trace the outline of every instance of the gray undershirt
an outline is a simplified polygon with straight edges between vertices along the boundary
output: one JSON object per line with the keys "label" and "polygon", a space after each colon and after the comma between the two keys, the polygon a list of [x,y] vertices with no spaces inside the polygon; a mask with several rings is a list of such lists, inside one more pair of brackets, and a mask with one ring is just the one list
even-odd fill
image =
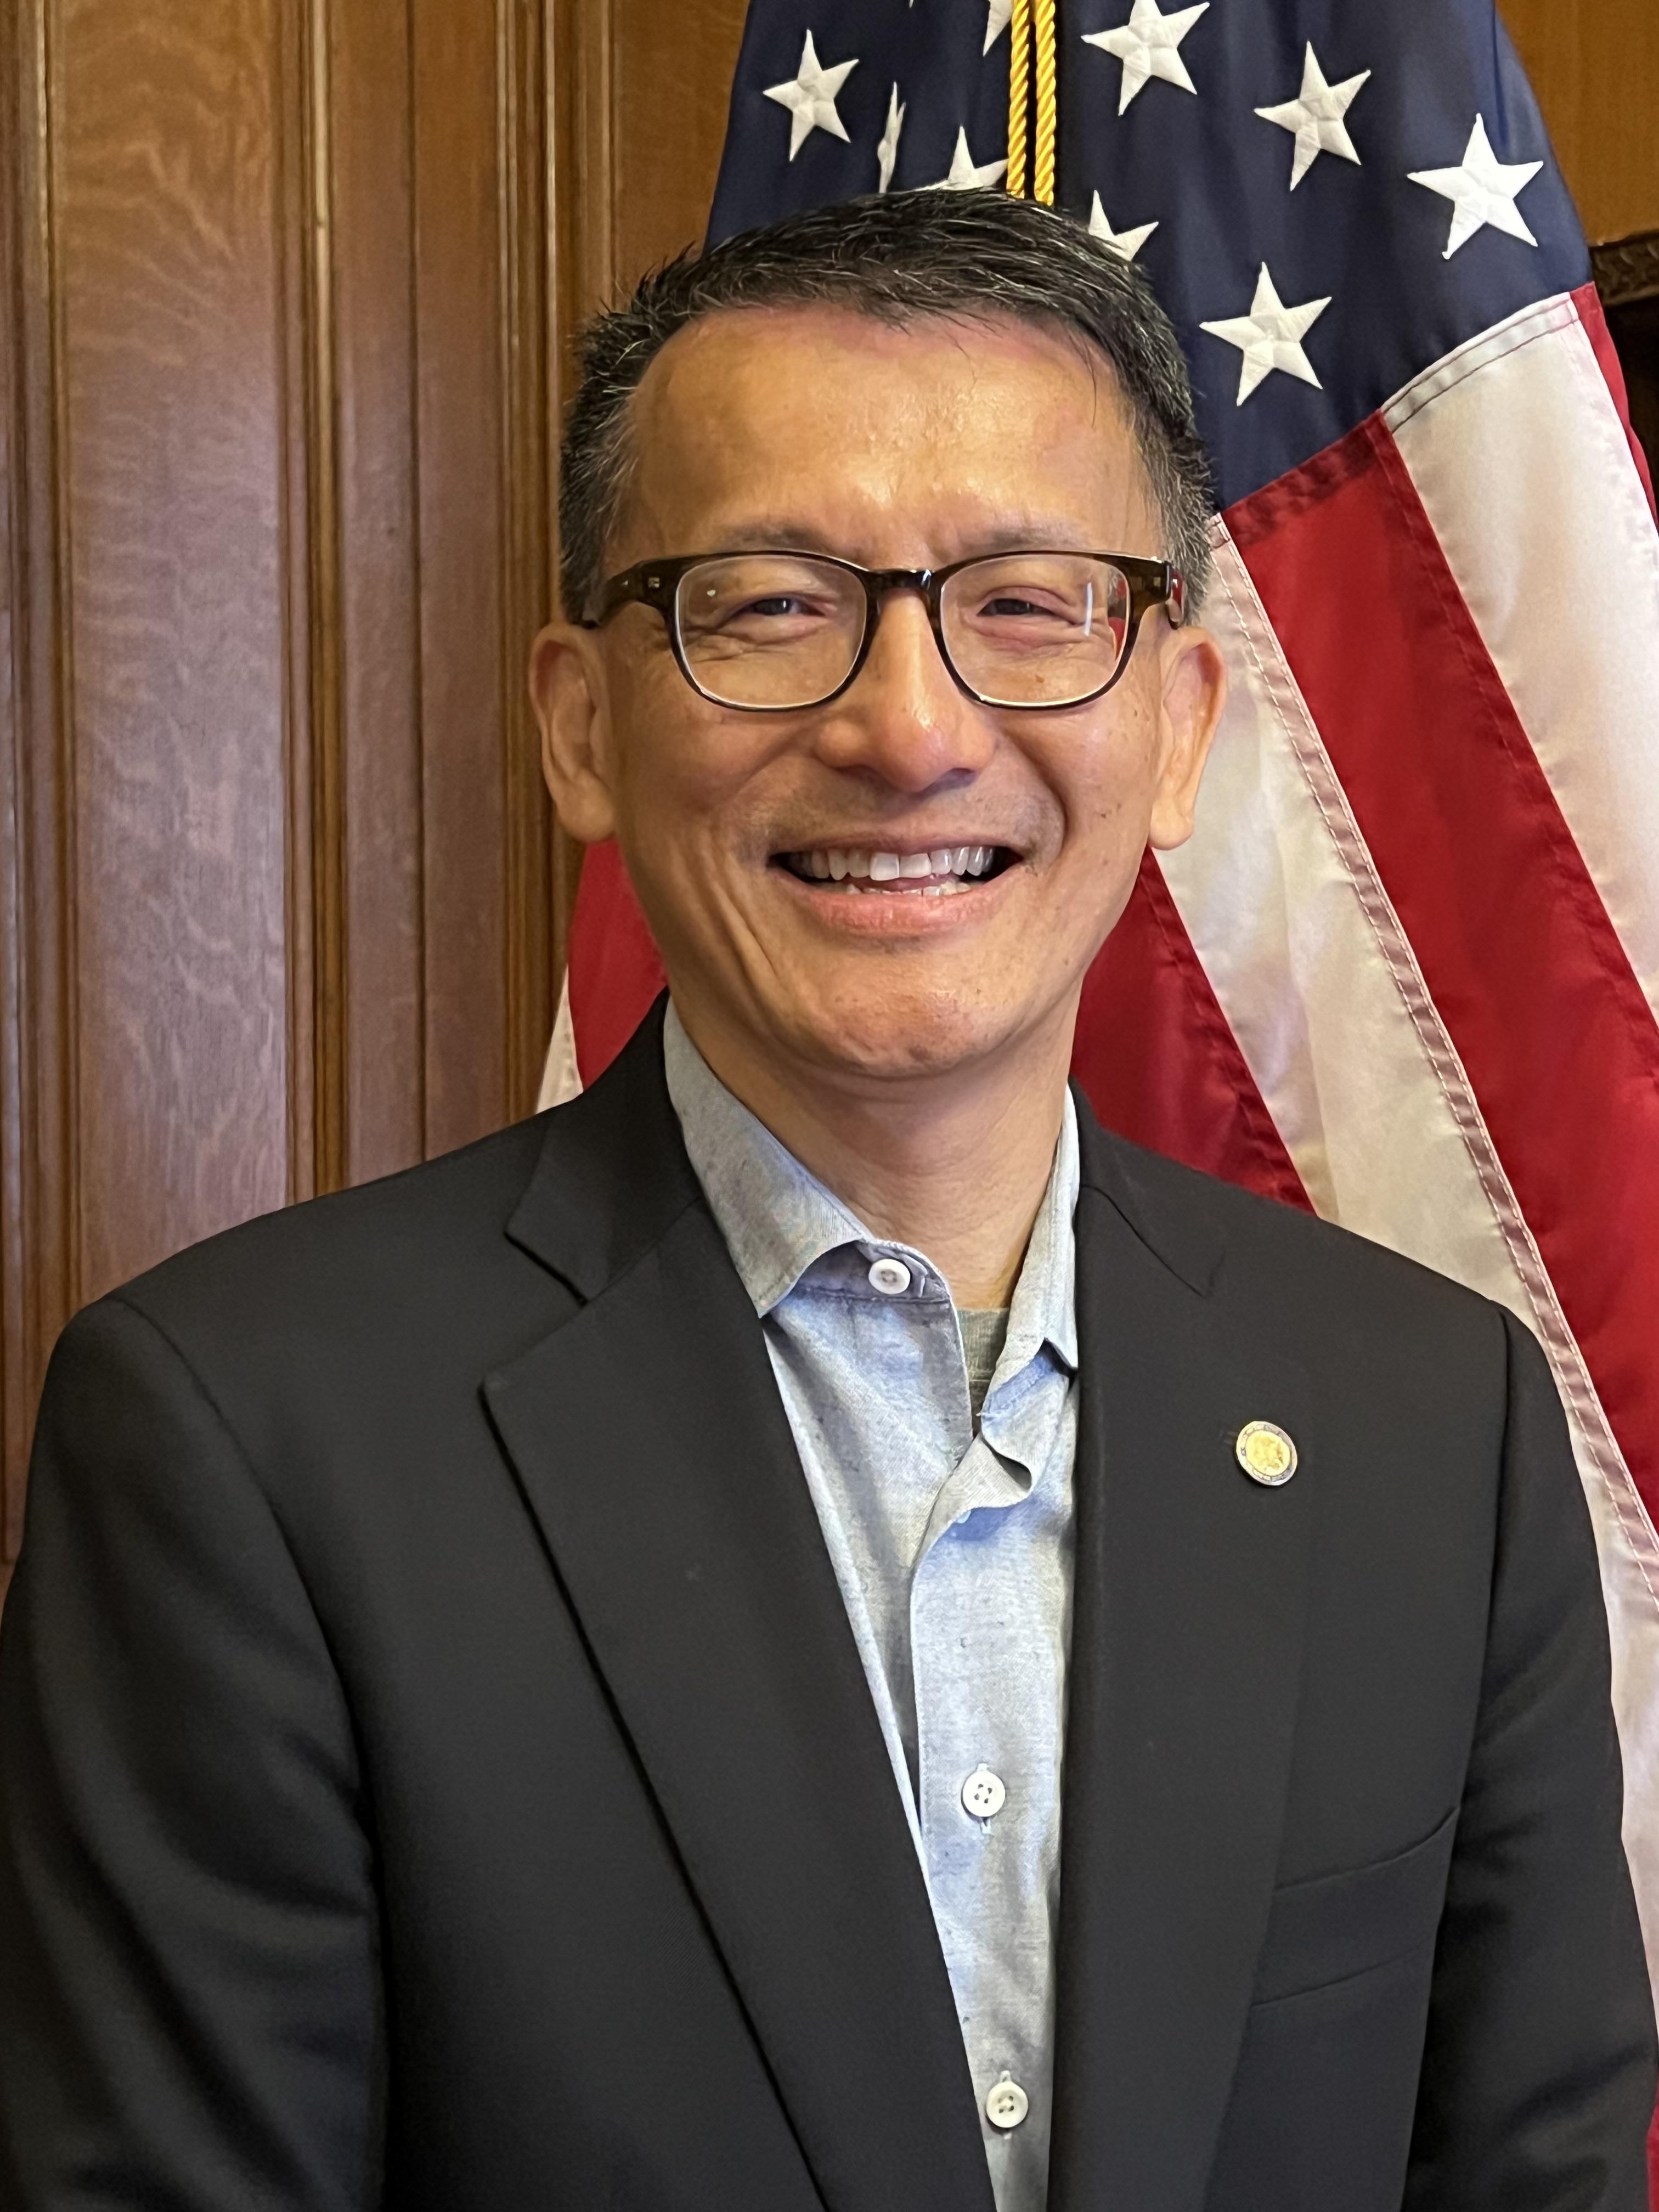
{"label": "gray undershirt", "polygon": [[977,1427],[982,1407],[1006,1341],[1010,1317],[1010,1309],[977,1310],[958,1308],[957,1315],[962,1337],[972,1418]]}

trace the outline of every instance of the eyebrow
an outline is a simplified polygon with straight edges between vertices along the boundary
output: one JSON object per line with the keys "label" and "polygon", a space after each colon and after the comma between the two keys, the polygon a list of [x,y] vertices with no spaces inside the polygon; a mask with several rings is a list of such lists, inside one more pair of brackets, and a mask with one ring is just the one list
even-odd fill
{"label": "eyebrow", "polygon": [[[844,558],[857,558],[813,526],[776,517],[741,518],[720,529],[701,550],[711,554],[776,550],[824,554]],[[1089,538],[1079,532],[1074,520],[1063,521],[1057,518],[1026,515],[1012,518],[972,533],[965,555],[1027,550],[1085,551],[1098,550]]]}

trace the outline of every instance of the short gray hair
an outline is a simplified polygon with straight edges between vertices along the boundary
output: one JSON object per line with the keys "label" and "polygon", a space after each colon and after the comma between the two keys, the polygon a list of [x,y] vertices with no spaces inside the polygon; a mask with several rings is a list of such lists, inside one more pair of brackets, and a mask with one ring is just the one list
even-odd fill
{"label": "short gray hair", "polygon": [[732,238],[697,255],[685,254],[647,275],[627,304],[594,318],[580,341],[579,383],[566,424],[561,458],[561,575],[566,613],[577,620],[589,615],[604,578],[605,550],[617,525],[633,459],[628,437],[629,402],[653,358],[682,328],[710,313],[747,308],[836,305],[899,327],[927,317],[970,321],[1008,318],[1060,329],[1109,362],[1126,404],[1167,538],[1166,556],[1187,577],[1189,607],[1200,605],[1210,579],[1211,477],[1194,420],[1188,374],[1177,337],[1144,273],[1073,218],[996,190],[903,191],[817,207]]}

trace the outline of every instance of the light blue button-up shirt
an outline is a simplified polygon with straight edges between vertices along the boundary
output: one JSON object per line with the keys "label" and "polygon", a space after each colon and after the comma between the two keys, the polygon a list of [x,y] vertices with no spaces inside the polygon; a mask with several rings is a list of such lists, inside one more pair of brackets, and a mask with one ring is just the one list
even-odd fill
{"label": "light blue button-up shirt", "polygon": [[[1079,1185],[1075,1113],[1069,1097],[1050,1180],[1013,1296],[1006,1338],[975,1431],[960,1328],[947,1283],[922,1253],[877,1238],[714,1077],[670,1007],[664,1038],[667,1081],[691,1162],[757,1315],[850,1621],[926,1878],[966,2046],[999,2212],[1041,2212],[1046,2200],[1053,2085],[1054,1932],[1058,1905],[1062,1754],[1072,1585],[1073,1481],[1077,1416],[1073,1218]],[[994,1818],[975,1817],[964,1798],[984,1804],[986,1770],[1006,1793]],[[997,2127],[986,2109],[1018,2110],[1005,2085],[1017,2084],[1029,2107],[1016,2126]]]}

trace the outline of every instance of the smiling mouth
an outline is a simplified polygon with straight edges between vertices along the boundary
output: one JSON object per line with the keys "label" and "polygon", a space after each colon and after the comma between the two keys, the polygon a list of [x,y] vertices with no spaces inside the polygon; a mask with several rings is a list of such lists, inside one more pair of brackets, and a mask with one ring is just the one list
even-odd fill
{"label": "smiling mouth", "polygon": [[948,896],[963,894],[994,878],[1018,862],[1018,855],[1010,848],[981,844],[938,848],[913,853],[831,848],[781,853],[772,862],[803,882],[848,895]]}

